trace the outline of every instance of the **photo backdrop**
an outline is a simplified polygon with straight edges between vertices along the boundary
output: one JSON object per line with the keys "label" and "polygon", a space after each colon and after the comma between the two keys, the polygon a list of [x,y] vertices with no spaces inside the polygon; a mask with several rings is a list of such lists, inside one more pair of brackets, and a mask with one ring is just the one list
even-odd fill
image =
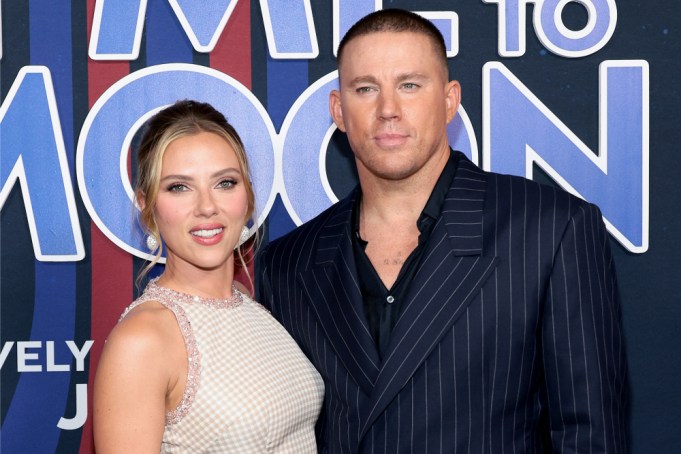
{"label": "photo backdrop", "polygon": [[[225,114],[241,134],[248,151],[257,198],[257,226],[265,243],[286,233],[348,193],[357,181],[346,139],[334,128],[328,113],[328,92],[337,86],[335,50],[340,37],[357,19],[376,9],[398,7],[415,11],[433,21],[446,38],[451,77],[460,81],[464,92],[459,114],[448,130],[451,143],[485,169],[519,175],[559,186],[601,206],[611,237],[619,279],[630,373],[630,437],[632,453],[681,453],[681,294],[680,134],[681,6],[674,0],[647,2],[628,0],[203,0],[2,0],[0,42],[0,453],[92,453],[91,397],[93,377],[105,338],[123,310],[139,293],[133,282],[147,255],[131,204],[134,154],[139,128],[154,112],[178,99],[192,98],[210,102]],[[249,284],[245,271],[238,278]]]}

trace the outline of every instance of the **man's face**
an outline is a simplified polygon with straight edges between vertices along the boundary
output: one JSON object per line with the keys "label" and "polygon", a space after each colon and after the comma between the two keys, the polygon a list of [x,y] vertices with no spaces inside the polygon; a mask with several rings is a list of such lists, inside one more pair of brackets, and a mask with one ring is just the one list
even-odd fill
{"label": "man's face", "polygon": [[361,36],[347,43],[339,69],[340,92],[333,91],[330,96],[330,111],[338,128],[346,133],[356,158],[360,178],[377,178],[383,180],[403,180],[423,172],[441,170],[436,164],[448,156],[448,143],[445,126],[453,119],[459,104],[460,90],[457,81],[448,82],[445,69],[428,37],[422,34],[410,32],[380,32]]}

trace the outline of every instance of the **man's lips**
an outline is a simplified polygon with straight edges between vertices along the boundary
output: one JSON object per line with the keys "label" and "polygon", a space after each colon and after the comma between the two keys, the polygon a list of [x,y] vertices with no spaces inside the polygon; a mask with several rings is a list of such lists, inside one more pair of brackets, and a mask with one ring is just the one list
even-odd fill
{"label": "man's lips", "polygon": [[375,142],[380,146],[385,147],[389,147],[403,144],[407,140],[408,136],[404,134],[398,133],[383,133],[377,134],[374,137]]}

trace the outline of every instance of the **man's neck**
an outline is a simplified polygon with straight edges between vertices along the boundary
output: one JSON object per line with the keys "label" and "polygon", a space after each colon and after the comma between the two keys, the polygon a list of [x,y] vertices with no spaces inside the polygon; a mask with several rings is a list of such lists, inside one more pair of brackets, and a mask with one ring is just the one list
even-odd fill
{"label": "man's neck", "polygon": [[378,221],[388,225],[411,225],[415,224],[428,200],[436,183],[449,158],[449,152],[416,174],[402,180],[388,180],[380,178],[366,172],[359,172],[360,185],[362,189],[362,199],[360,213],[360,219],[364,221],[368,220],[376,222]]}

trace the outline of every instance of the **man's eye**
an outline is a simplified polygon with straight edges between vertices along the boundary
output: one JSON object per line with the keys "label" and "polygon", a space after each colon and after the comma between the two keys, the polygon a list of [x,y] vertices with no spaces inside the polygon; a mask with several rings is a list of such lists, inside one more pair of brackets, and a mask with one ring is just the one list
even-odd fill
{"label": "man's eye", "polygon": [[373,91],[373,87],[370,87],[367,86],[363,87],[358,87],[356,90],[357,93],[367,93]]}

